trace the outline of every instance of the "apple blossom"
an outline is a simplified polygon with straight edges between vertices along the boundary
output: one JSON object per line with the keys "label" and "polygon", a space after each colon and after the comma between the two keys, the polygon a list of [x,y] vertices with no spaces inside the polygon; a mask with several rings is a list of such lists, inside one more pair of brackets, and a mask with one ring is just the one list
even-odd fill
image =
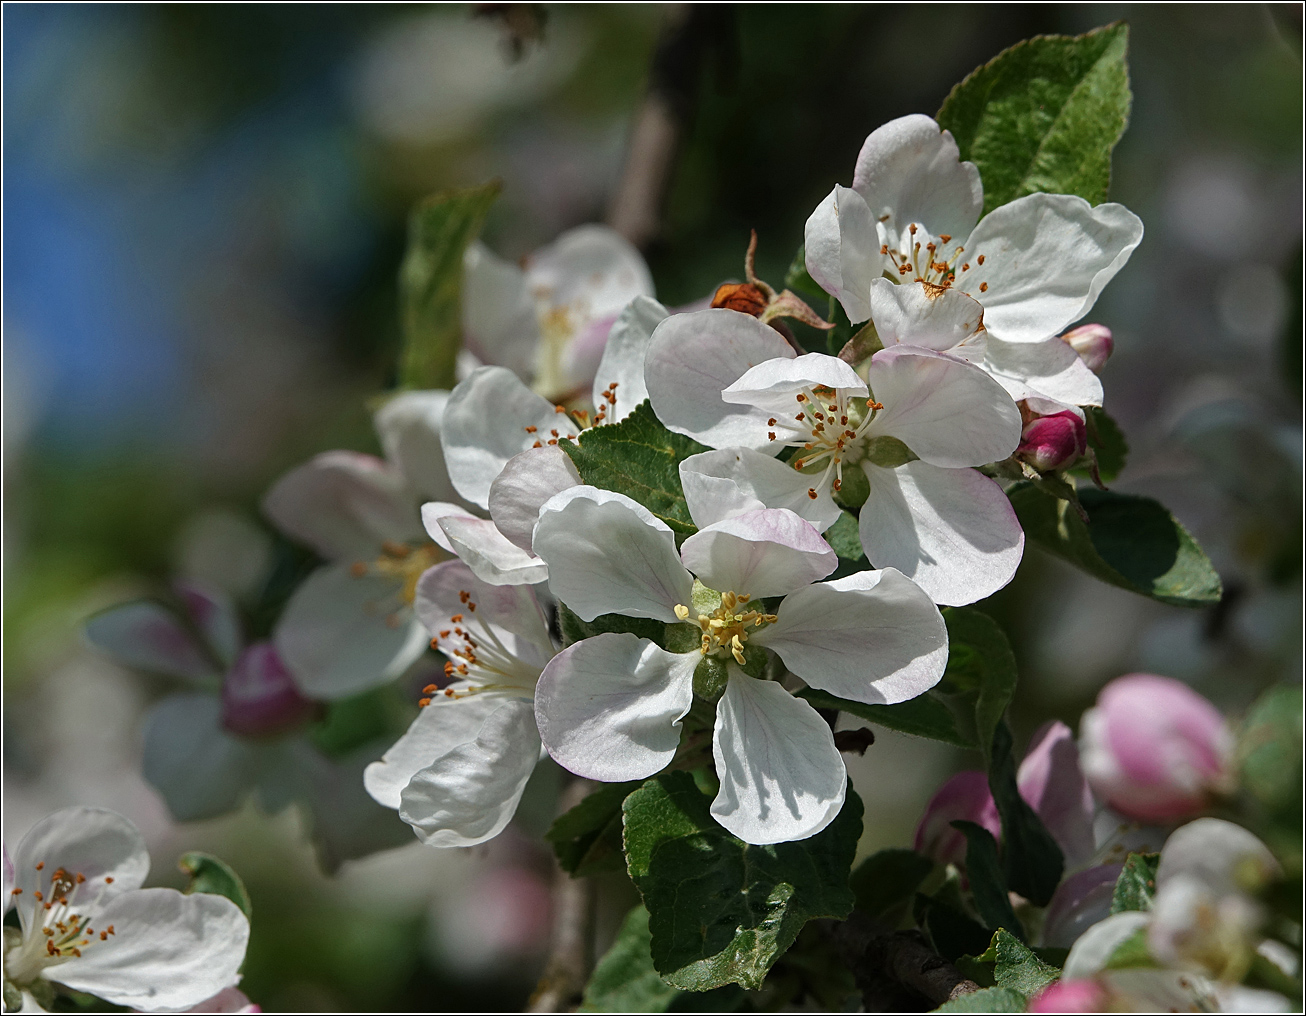
{"label": "apple blossom", "polygon": [[1046,472],[1068,468],[1080,460],[1088,451],[1086,423],[1080,410],[1064,409],[1045,415],[1036,416],[1024,425],[1015,456],[1041,472]]}
{"label": "apple blossom", "polygon": [[1114,344],[1111,330],[1103,325],[1094,323],[1078,326],[1061,335],[1060,339],[1072,348],[1093,373],[1099,373],[1113,352]]}
{"label": "apple blossom", "polygon": [[[905,702],[938,682],[947,658],[947,634],[938,611],[921,590],[895,570],[868,571],[823,583],[838,559],[813,526],[785,508],[728,515],[729,503],[686,491],[698,529],[677,551],[672,531],[642,506],[622,494],[581,485],[554,496],[543,508],[533,536],[536,550],[549,564],[551,589],[582,621],[613,612],[667,623],[687,647],[675,652],[630,633],[606,633],[583,639],[561,651],[543,671],[536,697],[536,715],[544,745],[561,765],[586,778],[612,782],[646,778],[664,768],[676,756],[682,720],[690,708],[699,663],[724,670],[725,687],[717,706],[712,749],[721,786],[710,811],[725,828],[750,843],[774,843],[811,836],[831,822],[842,806],[847,777],[829,727],[812,708],[776,682],[759,678],[770,649],[791,672],[813,686],[859,702]],[[762,604],[767,597],[784,597],[774,609]]]}
{"label": "apple blossom", "polygon": [[5,910],[12,904],[18,912],[19,933],[12,937],[5,929],[4,980],[26,993],[42,981],[93,994],[110,1003],[150,1012],[182,1009],[205,1002],[237,983],[249,936],[249,919],[226,897],[201,892],[187,895],[170,888],[141,888],[151,863],[139,830],[125,818],[104,809],[77,807],[57,811],[36,824],[23,839],[13,855],[14,884],[7,894]]}

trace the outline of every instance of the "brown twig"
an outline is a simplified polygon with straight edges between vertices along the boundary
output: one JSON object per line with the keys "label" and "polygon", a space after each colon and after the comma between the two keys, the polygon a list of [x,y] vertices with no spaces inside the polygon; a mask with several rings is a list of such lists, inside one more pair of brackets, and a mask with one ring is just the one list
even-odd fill
{"label": "brown twig", "polygon": [[855,911],[848,920],[831,926],[830,935],[843,960],[853,972],[859,988],[863,989],[868,1011],[873,1009],[873,998],[880,994],[885,979],[907,987],[935,1006],[978,990],[978,984],[964,977],[956,967],[933,951],[917,933],[895,932]]}

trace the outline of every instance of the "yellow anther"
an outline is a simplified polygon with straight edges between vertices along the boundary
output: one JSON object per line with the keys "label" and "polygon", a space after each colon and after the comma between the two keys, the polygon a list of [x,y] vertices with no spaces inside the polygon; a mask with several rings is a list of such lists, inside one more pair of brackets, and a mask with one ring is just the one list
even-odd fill
{"label": "yellow anther", "polygon": [[682,604],[678,604],[673,607],[676,616],[682,621],[686,621],[689,617],[689,611],[688,607]]}

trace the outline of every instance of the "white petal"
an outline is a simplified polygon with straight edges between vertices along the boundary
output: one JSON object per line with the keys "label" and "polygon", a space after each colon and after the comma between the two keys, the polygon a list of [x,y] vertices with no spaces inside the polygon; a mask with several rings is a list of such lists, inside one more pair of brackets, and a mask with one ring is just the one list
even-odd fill
{"label": "white petal", "polygon": [[729,590],[759,598],[787,593],[825,577],[838,567],[837,556],[812,525],[787,509],[762,509],[726,519],[706,527],[685,540],[681,549],[681,559],[686,567],[710,588],[722,591]]}
{"label": "white petal", "polygon": [[276,749],[262,749],[258,743],[229,734],[222,725],[222,705],[218,696],[198,693],[171,695],[155,705],[146,717],[142,771],[147,781],[159,791],[176,821],[191,821],[214,817],[235,810],[255,784],[261,763],[271,761]]}
{"label": "white petal", "polygon": [[920,459],[937,466],[955,467],[974,466],[1004,459],[1014,452],[1020,440],[1021,422],[1019,410],[1006,391],[980,368],[947,355],[915,346],[900,345],[875,353],[867,375],[873,398],[884,405],[866,431],[870,435],[888,435],[903,441]]}
{"label": "white petal", "polygon": [[[664,306],[649,296],[640,295],[634,298],[622,311],[611,328],[595,378],[592,400],[595,407],[606,412],[605,423],[614,423],[624,418],[648,397],[644,376],[644,363],[654,330],[670,313]],[[609,405],[604,397],[609,392],[617,397],[615,404]]]}
{"label": "white petal", "polygon": [[540,742],[530,701],[508,698],[486,718],[474,740],[456,746],[416,773],[401,793],[400,817],[410,824],[421,841],[433,847],[472,846],[497,836],[512,818],[528,780],[540,756]]}
{"label": "white petal", "polygon": [[1102,405],[1103,391],[1101,382],[1072,348],[1057,336],[1041,342],[1021,343],[1005,342],[992,338],[987,341],[981,366],[1005,388],[1014,400],[1018,401],[1032,397],[1041,397],[1072,406]]}
{"label": "white petal", "polygon": [[331,700],[346,697],[392,681],[424,652],[428,636],[400,595],[400,582],[385,578],[353,575],[348,563],[321,568],[311,574],[292,594],[274,630],[274,644],[302,692],[308,697]]}
{"label": "white petal", "polygon": [[778,357],[794,358],[795,352],[778,332],[748,315],[725,309],[713,309],[671,316],[656,327],[645,364],[645,380],[655,414],[668,428],[712,447],[740,446],[762,448],[767,444],[767,411],[725,403],[720,394],[753,366]]}
{"label": "white petal", "polygon": [[539,336],[535,303],[524,273],[517,265],[495,255],[479,240],[469,245],[464,257],[463,287],[461,292],[464,342],[481,361],[506,367],[521,377],[529,377],[533,371],[535,351]]}
{"label": "white petal", "polygon": [[508,461],[489,489],[488,506],[492,519],[504,536],[523,550],[532,551],[531,539],[540,508],[555,494],[582,482],[580,475],[568,454],[559,446],[546,446],[526,450]]}
{"label": "white petal", "polygon": [[446,463],[453,486],[463,498],[483,508],[487,508],[490,486],[508,460],[538,442],[546,446],[555,429],[560,436],[577,434],[577,429],[566,414],[558,412],[555,406],[530,390],[510,371],[501,367],[482,367],[455,388],[446,407],[442,435]]}
{"label": "white petal", "polygon": [[752,638],[778,653],[788,669],[809,684],[843,698],[874,704],[901,702],[915,697],[937,684],[947,664],[948,646],[946,627],[936,607],[919,587],[891,568],[878,571],[869,570],[832,581],[814,584],[787,596],[777,608],[778,621]]}
{"label": "white petal", "polygon": [[151,672],[199,680],[219,676],[218,663],[171,612],[158,603],[142,600],[107,609],[89,618],[84,627],[85,637],[92,645],[123,665]]}
{"label": "white petal", "polygon": [[880,252],[881,245],[874,218],[863,197],[854,190],[837,185],[806,221],[804,233],[805,264],[814,281],[839,301],[852,322],[865,321],[871,313],[868,295],[871,282],[882,275],[886,259]]}
{"label": "white petal", "polygon": [[233,666],[244,644],[240,619],[234,604],[226,593],[194,581],[176,581],[174,589],[209,647],[216,654],[224,669]]}
{"label": "white petal", "polygon": [[[489,584],[479,579],[466,564],[460,561],[449,561],[434,566],[423,573],[417,584],[414,609],[443,652],[452,660],[454,650],[462,647],[461,639],[440,635],[455,626],[464,628],[479,643],[500,642],[512,655],[539,670],[553,656],[553,650],[546,619],[530,586]],[[456,615],[463,617],[459,623],[450,620]],[[493,635],[485,629],[492,625]]]}
{"label": "white petal", "polygon": [[896,568],[921,586],[937,604],[960,605],[975,602],[1004,587],[1014,575],[1023,555],[1024,535],[1008,498],[997,483],[973,469],[944,469],[917,460],[892,470],[863,463],[870,485],[870,494],[860,513],[859,528],[864,552],[874,566]]}
{"label": "white petal", "polygon": [[1148,914],[1140,911],[1126,911],[1110,916],[1089,928],[1072,945],[1061,975],[1067,980],[1093,976],[1103,969],[1117,947],[1139,930],[1147,926],[1149,919]]}
{"label": "white petal", "polygon": [[454,547],[444,529],[440,524],[440,520],[447,517],[475,520],[480,518],[459,505],[448,502],[427,502],[421,506],[421,517],[424,529],[434,542],[449,554],[455,553]]}
{"label": "white petal", "polygon": [[172,888],[149,888],[126,893],[109,902],[97,916],[96,925],[115,925],[115,935],[84,948],[82,956],[45,969],[44,976],[73,989],[90,993],[110,1003],[149,1012],[185,1009],[237,983],[249,936],[249,920],[230,899],[211,893],[183,894]]}
{"label": "white petal", "polygon": [[[1143,237],[1143,223],[1125,207],[1112,202],[1093,206],[1079,196],[1037,193],[1014,200],[988,213],[971,235],[965,250],[971,267],[954,285],[985,305],[985,326],[992,337],[1009,342],[1037,342],[1054,336],[1089,312],[1103,288],[1125,264]],[[986,283],[987,291],[981,292],[979,286]]]}
{"label": "white petal", "polygon": [[913,344],[940,351],[948,351],[982,334],[983,308],[977,301],[955,289],[944,290],[931,296],[922,284],[915,282],[898,284],[880,277],[870,287],[871,318],[882,343],[886,348],[901,343]]}
{"label": "white petal", "polygon": [[474,740],[488,716],[503,704],[503,698],[474,694],[463,698],[452,699],[437,694],[428,706],[423,707],[408,729],[384,754],[380,760],[370,763],[363,772],[364,785],[369,795],[380,804],[397,810],[400,806],[401,793],[416,773],[458,746]]}
{"label": "white petal", "polygon": [[543,672],[536,693],[536,717],[543,742],[554,760],[572,772],[589,779],[611,782],[643,779],[661,770],[672,760],[680,740],[681,720],[692,705],[692,675],[701,657],[697,651],[681,654],[667,652],[651,642],[628,633],[606,633],[578,642],[559,653]]}
{"label": "white petal", "polygon": [[15,887],[22,890],[14,901],[25,934],[34,927],[33,914],[40,905],[33,894],[38,890],[49,896],[51,874],[61,867],[73,874],[84,874],[86,882],[78,886],[70,901],[86,907],[83,901],[98,898],[104,903],[121,893],[137,889],[148,875],[150,860],[143,838],[135,825],[119,814],[102,808],[73,807],[59,810],[39,821],[23,838],[12,857]]}
{"label": "white petal", "polygon": [[247,996],[237,988],[230,987],[222,990],[212,997],[185,1010],[190,1013],[232,1013],[241,1014],[262,1012],[261,1008],[251,1003]]}
{"label": "white petal", "polygon": [[791,510],[823,532],[839,518],[841,510],[833,501],[827,484],[820,487],[814,500],[810,495],[812,478],[769,456],[750,449],[729,448],[696,454],[683,460],[679,467],[682,486],[689,511],[696,525],[702,528],[727,518],[764,508],[782,508]]}
{"label": "white petal", "polygon": [[983,191],[978,170],[972,163],[960,161],[958,148],[949,131],[941,129],[933,119],[917,113],[888,122],[870,134],[858,154],[852,186],[863,196],[875,220],[891,216],[885,224],[892,239],[911,222],[919,223],[935,236],[945,233],[959,238],[968,235],[978,219],[983,206]]}
{"label": "white petal", "polygon": [[547,566],[541,560],[508,540],[490,520],[445,516],[438,521],[455,552],[483,581],[493,585],[528,585],[545,581],[548,576]]}
{"label": "white petal", "polygon": [[406,541],[420,532],[415,502],[397,468],[375,457],[348,451],[331,451],[320,454],[281,477],[265,495],[261,505],[265,514],[279,530],[330,560],[351,557],[374,557],[378,546],[386,540]]}
{"label": "white petal", "polygon": [[1159,891],[1174,879],[1195,878],[1217,895],[1233,894],[1250,887],[1258,887],[1281,872],[1280,865],[1266,846],[1250,831],[1227,820],[1205,817],[1188,823],[1172,833],[1163,846],[1156,880]]}
{"label": "white petal", "polygon": [[675,623],[674,605],[689,603],[693,580],[682,564],[670,529],[641,505],[624,495],[588,486],[576,486],[555,496],[543,506],[533,537],[533,547],[549,568],[549,585],[556,596],[585,621],[612,612]]}
{"label": "white petal", "polygon": [[453,499],[454,491],[446,470],[440,436],[441,424],[450,393],[442,390],[400,392],[389,399],[374,415],[374,423],[387,459],[398,468],[412,489],[422,497],[437,500]]}
{"label": "white petal", "polygon": [[794,394],[815,386],[846,390],[850,394],[867,394],[867,385],[850,365],[836,357],[820,353],[809,353],[796,357],[782,357],[766,361],[750,369],[721,393],[721,398],[727,403],[749,406],[781,406],[788,411],[794,405]]}
{"label": "white petal", "polygon": [[753,679],[732,666],[727,688],[718,704],[712,749],[721,786],[710,813],[729,831],[750,844],[768,844],[804,839],[822,831],[842,809],[846,788],[846,771],[829,726],[808,703],[795,698],[778,683]]}

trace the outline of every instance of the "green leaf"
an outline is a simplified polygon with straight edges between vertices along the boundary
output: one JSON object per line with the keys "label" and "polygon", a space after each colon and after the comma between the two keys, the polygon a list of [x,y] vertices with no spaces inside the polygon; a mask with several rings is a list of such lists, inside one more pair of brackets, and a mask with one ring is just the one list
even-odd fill
{"label": "green leaf", "polygon": [[455,382],[455,360],[461,345],[461,293],[464,251],[479,235],[488,213],[501,188],[500,182],[493,181],[483,186],[440,193],[423,200],[410,215],[407,250],[400,271],[399,285],[403,343],[398,377],[402,386],[415,389],[452,388]]}
{"label": "green leaf", "polygon": [[805,699],[815,708],[840,710],[900,732],[941,741],[961,747],[974,748],[975,744],[958,729],[956,718],[946,704],[928,692],[908,701],[892,705],[867,704],[840,698],[815,688],[807,688],[798,693],[798,697]]}
{"label": "green leaf", "polygon": [[818,917],[845,918],[855,903],[847,880],[862,827],[862,803],[850,786],[843,810],[827,828],[807,840],[763,846],[745,844],[722,828],[709,814],[710,799],[700,792],[688,772],[663,772],[626,798],[624,835],[629,873],[649,909],[654,967],[669,984],[696,992],[736,982],[746,988],[758,988],[772,964],[795,940],[805,922]]}
{"label": "green leaf", "polygon": [[1303,696],[1301,685],[1278,685],[1265,692],[1249,710],[1239,739],[1238,750],[1242,786],[1272,815],[1288,818],[1300,816],[1302,797]]}
{"label": "green leaf", "polygon": [[1187,531],[1165,508],[1152,499],[1087,488],[1079,492],[1080,502],[1090,518],[1087,526],[1068,503],[1051,497],[1022,482],[1008,492],[1026,536],[1038,545],[1107,583],[1174,605],[1199,607],[1219,602],[1222,592],[1220,579],[1205,554]]}
{"label": "green leaf", "polygon": [[868,857],[852,873],[850,882],[856,901],[856,908],[871,917],[879,917],[911,899],[917,888],[933,868],[933,862],[928,858],[904,848],[885,848]]}
{"label": "green leaf", "polygon": [[1010,988],[992,987],[963,995],[944,1004],[931,1012],[940,1013],[1022,1013],[1026,1011],[1027,999],[1023,994]]}
{"label": "green leaf", "polygon": [[958,819],[950,824],[967,838],[966,871],[975,905],[982,920],[992,929],[1007,928],[1023,939],[1024,931],[1013,911],[999,860],[996,840],[988,830],[975,823]]}
{"label": "green leaf", "polygon": [[989,944],[992,932],[977,922],[961,910],[940,899],[917,894],[915,901],[915,916],[918,924],[925,929],[936,951],[951,962],[956,962],[960,957],[983,952]]}
{"label": "green leaf", "polygon": [[564,442],[560,445],[571,457],[585,483],[627,495],[645,507],[679,535],[692,535],[696,530],[685,501],[678,472],[679,463],[689,456],[708,449],[689,438],[672,432],[662,425],[646,400],[621,422],[584,431],[576,442]]}
{"label": "green leaf", "polygon": [[633,783],[604,784],[584,798],[580,803],[556,819],[544,837],[553,847],[560,866],[571,875],[582,876],[623,868],[622,847],[622,801],[640,785]]}
{"label": "green leaf", "polygon": [[990,756],[989,785],[1002,821],[1003,839],[1003,867],[1007,886],[1038,906],[1046,906],[1059,884],[1064,868],[1062,851],[1037,814],[1019,794],[1011,733],[1005,721],[996,726]]}
{"label": "green leaf", "polygon": [[1156,890],[1156,874],[1160,857],[1159,853],[1130,853],[1127,858],[1113,891],[1110,913],[1115,914],[1127,911],[1148,911],[1152,909],[1152,900]]}
{"label": "green leaf", "polygon": [[1105,965],[1105,969],[1120,969],[1136,967],[1153,967],[1157,965],[1150,953],[1148,945],[1148,929],[1144,927],[1137,930],[1119,944],[1114,950]]}
{"label": "green leaf", "polygon": [[785,275],[785,287],[800,295],[811,299],[819,307],[831,298],[810,275],[805,265],[805,245],[800,245]]}
{"label": "green leaf", "polygon": [[309,729],[309,736],[314,745],[325,754],[335,759],[343,758],[362,746],[374,740],[399,737],[411,721],[410,707],[402,701],[393,687],[386,686],[326,704],[322,718]]}
{"label": "green leaf", "polygon": [[185,892],[189,894],[199,892],[224,896],[237,905],[248,919],[252,916],[252,908],[250,898],[242,881],[232,868],[215,856],[197,851],[183,854],[178,861],[179,869],[191,877]]}
{"label": "green leaf", "polygon": [[1017,681],[1017,669],[1014,655],[1003,629],[989,616],[973,608],[949,607],[942,611],[949,634],[949,658],[941,685],[950,692],[963,695],[973,702],[976,725],[976,739],[983,750],[987,760],[995,731],[1013,695]]}
{"label": "green leaf", "polygon": [[976,163],[984,186],[985,213],[1016,198],[1037,192],[1076,194],[1095,204],[1105,201],[1110,181],[1111,153],[1127,124],[1131,101],[1126,60],[1129,28],[1121,22],[1078,36],[1039,36],[1017,43],[971,73],[951,91],[936,117],[940,125],[953,133],[963,159]]}
{"label": "green leaf", "polygon": [[982,958],[990,958],[995,961],[994,976],[998,986],[1015,990],[1028,997],[1035,995],[1047,985],[1060,977],[1060,970],[1044,962],[1017,937],[1006,930],[1000,929],[995,933],[989,951]]}
{"label": "green leaf", "polygon": [[665,648],[668,626],[661,622],[646,618],[635,618],[620,614],[604,614],[586,622],[563,604],[559,603],[559,622],[564,645],[569,645],[586,638],[605,633],[631,633],[650,640]]}
{"label": "green leaf", "polygon": [[840,558],[852,561],[857,561],[865,556],[860,538],[857,518],[845,510],[837,520],[823,535],[827,542]]}
{"label": "green leaf", "polygon": [[1105,485],[1113,482],[1124,467],[1129,450],[1127,440],[1116,422],[1101,407],[1085,407],[1088,439],[1096,455],[1099,477]]}

